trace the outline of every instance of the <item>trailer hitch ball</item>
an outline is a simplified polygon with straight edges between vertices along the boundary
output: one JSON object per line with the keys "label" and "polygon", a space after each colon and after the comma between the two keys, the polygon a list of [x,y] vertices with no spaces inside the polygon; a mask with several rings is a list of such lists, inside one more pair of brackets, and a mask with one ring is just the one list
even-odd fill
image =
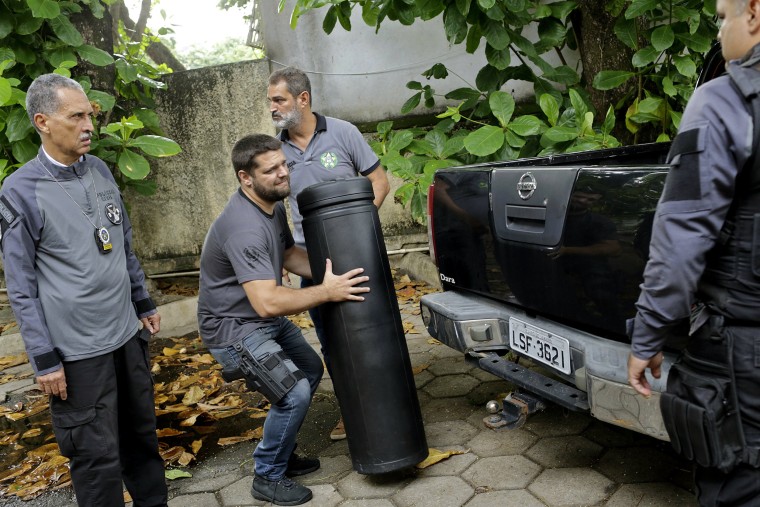
{"label": "trailer hitch ball", "polygon": [[[525,393],[511,392],[503,399],[503,407],[500,411],[498,402],[488,402],[487,409],[490,415],[483,419],[485,425],[492,429],[517,429],[524,425],[527,419],[527,416],[545,408],[545,403],[538,398]],[[492,408],[496,410],[491,412]]]}
{"label": "trailer hitch ball", "polygon": [[495,414],[499,412],[501,408],[499,402],[494,400],[491,400],[487,402],[486,407],[486,411],[490,414]]}

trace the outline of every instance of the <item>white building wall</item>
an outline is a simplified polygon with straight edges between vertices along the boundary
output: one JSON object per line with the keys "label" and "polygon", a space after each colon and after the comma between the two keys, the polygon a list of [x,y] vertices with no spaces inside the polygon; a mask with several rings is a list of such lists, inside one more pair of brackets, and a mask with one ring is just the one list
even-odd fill
{"label": "white building wall", "polygon": [[[277,13],[277,0],[262,0],[257,3],[261,18],[261,29],[266,53],[273,71],[286,66],[295,66],[306,72],[312,82],[313,110],[356,123],[375,121],[399,116],[402,105],[414,92],[406,88],[406,82],[415,80],[429,85],[441,96],[456,88],[474,86],[477,73],[486,63],[483,42],[474,55],[466,53],[464,44],[450,45],[445,36],[441,16],[429,21],[417,21],[409,27],[386,19],[377,33],[362,20],[360,9],[353,9],[352,30],[347,33],[338,23],[330,36],[324,33],[321,26],[327,8],[310,11],[300,18],[294,31],[288,23],[296,0],[288,0],[282,13]],[[512,92],[518,101],[533,94],[532,83],[516,81],[505,84],[504,90]],[[439,61],[450,69],[449,77],[444,80],[427,80],[420,74]],[[430,112],[421,104],[412,114]],[[436,103],[441,109],[446,102],[436,96]],[[526,32],[527,38],[536,37],[535,33]]]}

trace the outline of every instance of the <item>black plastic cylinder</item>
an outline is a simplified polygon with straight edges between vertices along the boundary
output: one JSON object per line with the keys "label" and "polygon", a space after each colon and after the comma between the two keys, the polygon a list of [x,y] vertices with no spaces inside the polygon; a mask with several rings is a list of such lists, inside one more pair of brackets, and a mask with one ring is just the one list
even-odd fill
{"label": "black plastic cylinder", "polygon": [[297,197],[314,283],[321,283],[324,277],[326,258],[332,259],[333,274],[341,274],[360,266],[369,277],[370,291],[363,302],[326,303],[319,307],[327,340],[327,350],[330,357],[334,387],[344,421],[354,469],[361,474],[382,474],[412,466],[426,459],[428,451],[416,389],[391,272],[371,184],[366,178],[359,177],[316,184],[302,191]]}

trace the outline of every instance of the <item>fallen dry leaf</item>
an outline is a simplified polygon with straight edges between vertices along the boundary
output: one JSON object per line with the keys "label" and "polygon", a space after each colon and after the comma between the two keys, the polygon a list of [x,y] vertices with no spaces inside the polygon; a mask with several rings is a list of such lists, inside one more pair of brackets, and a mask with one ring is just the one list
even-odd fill
{"label": "fallen dry leaf", "polygon": [[241,414],[243,411],[242,407],[224,411],[216,411],[212,414],[215,419],[226,419]]}
{"label": "fallen dry leaf", "polygon": [[177,461],[180,465],[184,466],[188,466],[191,462],[195,460],[195,456],[192,454],[187,452],[183,452],[180,457]]}
{"label": "fallen dry leaf", "polygon": [[12,322],[2,325],[0,325],[0,333],[5,333],[18,332],[18,326],[16,322]]}
{"label": "fallen dry leaf", "polygon": [[27,355],[25,353],[18,355],[4,356],[0,357],[0,371],[19,365],[27,363],[28,359]]}
{"label": "fallen dry leaf", "polygon": [[245,432],[242,435],[235,437],[220,438],[217,443],[221,446],[225,446],[234,444],[255,439],[261,439],[263,435],[263,427],[259,427]]}
{"label": "fallen dry leaf", "polygon": [[421,334],[416,330],[415,326],[412,322],[406,321],[402,322],[403,326],[404,334]]}
{"label": "fallen dry leaf", "polygon": [[178,436],[186,434],[186,431],[177,430],[173,428],[162,428],[156,430],[158,438],[162,438]]}
{"label": "fallen dry leaf", "polygon": [[287,317],[288,319],[301,329],[306,329],[313,328],[313,323],[307,312],[302,313],[297,315]]}
{"label": "fallen dry leaf", "polygon": [[412,371],[413,375],[416,375],[427,369],[430,365],[428,364],[423,364],[412,368]]}
{"label": "fallen dry leaf", "polygon": [[180,459],[185,451],[183,447],[179,446],[175,446],[167,449],[161,449],[160,453],[163,459],[166,464],[170,464],[175,462]]}
{"label": "fallen dry leaf", "polygon": [[421,462],[416,465],[416,468],[423,469],[433,465],[445,459],[447,459],[453,455],[465,454],[470,451],[461,451],[455,450],[443,451],[433,448],[429,448],[429,453],[427,458]]}
{"label": "fallen dry leaf", "polygon": [[32,438],[39,436],[43,433],[41,428],[34,428],[29,430],[28,430],[23,434],[21,438],[23,439]]}

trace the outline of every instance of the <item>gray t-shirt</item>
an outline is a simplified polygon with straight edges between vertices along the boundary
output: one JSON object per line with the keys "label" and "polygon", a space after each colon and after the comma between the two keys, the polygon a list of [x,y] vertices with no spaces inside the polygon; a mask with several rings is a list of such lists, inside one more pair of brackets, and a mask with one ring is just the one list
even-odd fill
{"label": "gray t-shirt", "polygon": [[249,335],[258,328],[273,322],[275,318],[262,318],[255,312],[241,284],[255,280],[275,280],[278,286],[282,284],[283,253],[294,244],[288,225],[284,206],[281,202],[277,203],[272,215],[265,213],[239,189],[231,198],[223,211],[210,227],[203,246],[200,264],[200,286],[198,306],[198,318],[201,337],[208,348],[221,348],[231,345]]}
{"label": "gray t-shirt", "polygon": [[280,131],[278,138],[283,141],[282,149],[290,169],[291,193],[288,199],[294,226],[295,244],[305,249],[305,244],[302,226],[302,217],[298,208],[297,197],[301,191],[314,184],[327,181],[332,181],[356,177],[358,173],[366,177],[379,166],[379,160],[356,127],[348,122],[314,113],[317,120],[315,132],[305,151],[301,150],[291,142],[287,130]]}

